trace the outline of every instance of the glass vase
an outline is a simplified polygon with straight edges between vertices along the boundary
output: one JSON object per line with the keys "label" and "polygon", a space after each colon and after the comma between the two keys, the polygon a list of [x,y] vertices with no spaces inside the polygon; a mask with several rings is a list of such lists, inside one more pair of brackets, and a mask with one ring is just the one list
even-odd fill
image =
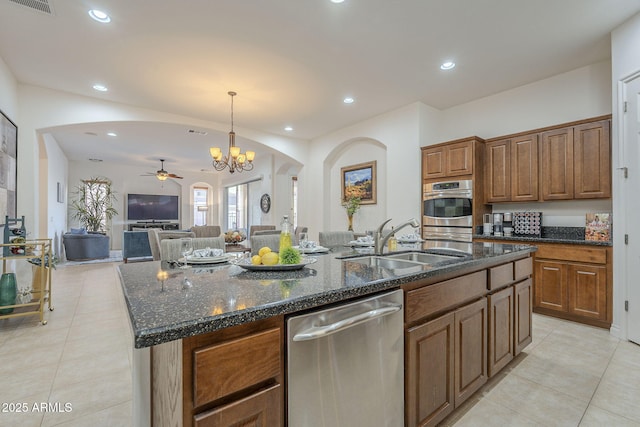
{"label": "glass vase", "polygon": [[348,215],[348,231],[353,231],[353,215]]}
{"label": "glass vase", "polygon": [[[3,273],[0,279],[0,306],[14,305],[16,300],[17,294],[17,282],[15,273]],[[9,314],[13,312],[15,308],[8,308],[4,309],[0,309],[0,315]]]}

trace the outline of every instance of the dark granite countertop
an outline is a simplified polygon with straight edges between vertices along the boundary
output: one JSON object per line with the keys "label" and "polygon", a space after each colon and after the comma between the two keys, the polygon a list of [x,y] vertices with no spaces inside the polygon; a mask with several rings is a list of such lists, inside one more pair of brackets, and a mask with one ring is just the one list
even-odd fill
{"label": "dark granite countertop", "polygon": [[585,240],[585,227],[562,227],[542,226],[541,237],[532,237],[514,236],[510,237],[498,236],[486,236],[482,234],[477,234],[472,237],[476,239],[499,240],[513,242],[533,243],[537,242],[546,243],[559,243],[598,246],[612,246],[612,241],[595,241]]}
{"label": "dark granite countertop", "polygon": [[[350,261],[349,256],[363,255],[346,248],[335,248],[330,254],[316,255],[316,262],[296,271],[282,272],[270,271],[264,272],[248,271],[237,265],[225,264],[197,266],[187,269],[172,268],[165,262],[158,261],[123,264],[119,266],[120,277],[133,331],[135,348],[143,348],[278,315],[288,314],[378,292],[399,288],[403,284],[467,268],[481,268],[511,257],[535,252],[535,247],[526,245],[483,243],[469,244],[469,255],[438,265],[417,265],[411,268],[391,270]],[[414,246],[400,245],[399,251],[423,248],[418,244]],[[192,286],[184,287],[185,276]]]}

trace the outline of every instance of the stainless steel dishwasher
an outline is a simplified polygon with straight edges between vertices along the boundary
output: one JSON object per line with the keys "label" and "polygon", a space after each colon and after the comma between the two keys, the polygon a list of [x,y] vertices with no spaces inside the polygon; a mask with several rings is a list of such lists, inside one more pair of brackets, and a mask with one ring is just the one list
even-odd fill
{"label": "stainless steel dishwasher", "polygon": [[340,305],[324,310],[287,318],[288,351],[287,370],[288,382],[288,427],[376,427],[381,426],[396,427],[404,425],[404,380],[403,302],[402,291],[398,290]]}

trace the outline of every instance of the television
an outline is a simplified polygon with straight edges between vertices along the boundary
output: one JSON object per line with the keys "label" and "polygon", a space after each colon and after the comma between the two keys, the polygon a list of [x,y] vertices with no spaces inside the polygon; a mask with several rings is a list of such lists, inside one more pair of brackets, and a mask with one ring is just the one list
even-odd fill
{"label": "television", "polygon": [[179,220],[179,196],[175,195],[132,194],[127,194],[127,219],[138,221],[175,221]]}

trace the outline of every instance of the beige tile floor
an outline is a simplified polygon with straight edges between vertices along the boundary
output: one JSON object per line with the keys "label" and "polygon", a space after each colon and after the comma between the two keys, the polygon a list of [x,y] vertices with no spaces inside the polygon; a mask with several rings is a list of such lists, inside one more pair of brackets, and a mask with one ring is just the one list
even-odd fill
{"label": "beige tile floor", "polygon": [[[0,406],[0,426],[131,426],[132,398],[131,371],[131,335],[116,269],[116,263],[60,267],[54,271],[54,311],[45,313],[48,325],[39,325],[37,316],[0,320]],[[442,423],[446,426],[640,426],[640,346],[612,338],[608,331],[534,314],[534,341],[514,362],[489,382],[454,414]],[[35,411],[42,403],[49,404],[58,411]],[[16,412],[15,404],[26,404],[27,412]]]}

